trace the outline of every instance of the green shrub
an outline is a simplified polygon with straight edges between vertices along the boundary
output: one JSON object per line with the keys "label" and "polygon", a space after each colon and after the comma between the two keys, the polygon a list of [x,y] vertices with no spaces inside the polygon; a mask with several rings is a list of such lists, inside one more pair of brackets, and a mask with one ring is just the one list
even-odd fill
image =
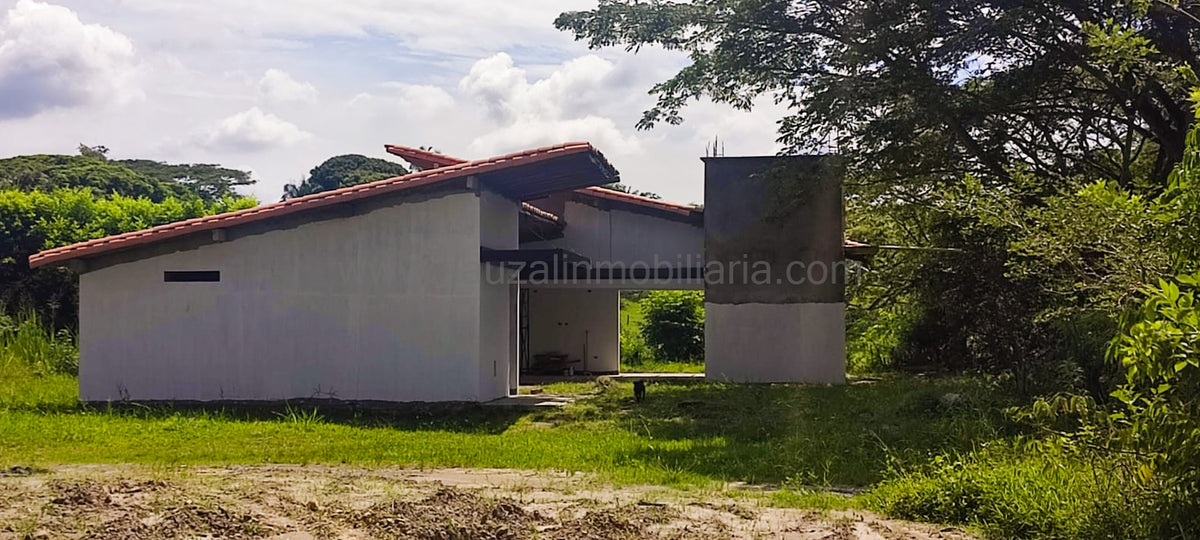
{"label": "green shrub", "polygon": [[73,375],[77,373],[78,365],[78,353],[74,337],[69,331],[63,330],[56,332],[33,313],[28,313],[18,319],[0,315],[0,370],[7,371],[13,368],[25,368],[38,375],[51,374],[62,374]]}
{"label": "green shrub", "polygon": [[704,326],[703,293],[699,291],[654,291],[647,294],[640,302],[645,318],[645,325],[642,330],[642,337],[656,359],[662,361],[699,361],[703,359],[704,349]]}
{"label": "green shrub", "polygon": [[1200,273],[1179,276],[1173,281],[1162,280],[1157,288],[1146,289],[1147,298],[1142,307],[1125,320],[1124,331],[1113,343],[1111,354],[1125,369],[1125,384],[1112,394],[1123,404],[1123,409],[1110,417],[1113,431],[1110,446],[1139,457],[1137,480],[1142,488],[1157,495],[1159,504],[1156,514],[1162,518],[1164,531],[1181,530],[1200,530],[1200,386],[1200,308],[1196,304],[1196,293],[1200,286]]}
{"label": "green shrub", "polygon": [[908,519],[975,526],[997,538],[1130,538],[1145,537],[1144,525],[1140,521],[1142,502],[1131,498],[1125,493],[1119,475],[1111,474],[1125,465],[1120,461],[1087,459],[1054,442],[1025,446],[1001,444],[967,455],[950,454],[939,456],[918,470],[895,474],[866,496],[869,505],[890,515]]}
{"label": "green shrub", "polygon": [[13,189],[0,189],[0,303],[9,315],[18,315],[27,310],[35,310],[41,318],[56,328],[75,327],[77,316],[77,275],[63,268],[28,268],[28,257],[41,250],[202,216],[255,206],[254,199],[226,199],[209,203],[198,198],[184,199],[167,198],[155,203],[152,199],[120,196],[99,197],[89,188],[26,192]]}
{"label": "green shrub", "polygon": [[640,333],[632,332],[620,332],[620,357],[622,364],[630,366],[637,366],[653,359],[651,352],[644,339]]}

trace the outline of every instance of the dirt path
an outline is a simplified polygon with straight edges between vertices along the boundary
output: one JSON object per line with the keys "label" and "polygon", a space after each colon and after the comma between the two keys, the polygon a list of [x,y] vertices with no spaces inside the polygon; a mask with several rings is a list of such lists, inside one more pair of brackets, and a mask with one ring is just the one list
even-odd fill
{"label": "dirt path", "polygon": [[301,540],[315,538],[546,539],[741,538],[834,539],[968,539],[962,531],[884,519],[858,512],[820,513],[762,506],[763,497],[741,490],[693,492],[653,487],[611,487],[588,475],[506,470],[362,468],[317,466],[269,466],[202,468],[89,465],[56,467],[48,471],[11,470],[0,474],[0,539],[33,538],[269,538]]}

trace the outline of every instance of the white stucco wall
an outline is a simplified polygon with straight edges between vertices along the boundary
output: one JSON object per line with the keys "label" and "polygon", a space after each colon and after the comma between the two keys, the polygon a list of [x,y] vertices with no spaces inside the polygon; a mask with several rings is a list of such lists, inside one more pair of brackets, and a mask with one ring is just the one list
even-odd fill
{"label": "white stucco wall", "polygon": [[666,266],[678,267],[683,266],[702,267],[703,263],[704,233],[702,227],[673,220],[620,210],[602,210],[582,203],[566,201],[562,216],[567,224],[562,238],[523,244],[524,248],[561,248],[573,251],[588,258],[594,263],[605,261],[630,265],[636,262],[651,266],[659,262]]}
{"label": "white stucco wall", "polygon": [[710,302],[705,304],[705,373],[708,380],[719,381],[767,383],[774,382],[843,383],[845,379],[844,324],[844,303],[744,304],[719,304]]}
{"label": "white stucco wall", "polygon": [[529,297],[530,321],[530,355],[553,353],[568,353],[570,360],[585,360],[585,347],[587,352],[586,363],[575,364],[576,369],[597,372],[619,372],[619,291],[615,289],[545,288],[532,288]]}
{"label": "white stucco wall", "polygon": [[[515,306],[510,297],[515,286],[515,275],[499,266],[480,265],[479,344],[479,395],[491,398],[506,396],[511,388],[509,371],[516,357],[515,335],[511,328],[515,321]],[[480,207],[479,234],[481,246],[493,249],[517,249],[519,242],[519,203],[485,190],[480,193]]]}
{"label": "white stucco wall", "polygon": [[[402,204],[343,219],[326,220],[239,238],[234,230],[231,241],[111,266],[81,275],[80,300],[80,396],[87,401],[126,399],[156,400],[279,399],[317,397],[403,401],[473,400],[496,397],[483,378],[485,364],[491,379],[491,363],[481,356],[481,313],[499,310],[501,294],[481,288],[479,254],[481,236],[480,197],[473,193],[458,193]],[[163,271],[218,270],[222,275],[219,283],[163,283]],[[508,304],[507,289],[503,291],[503,306]]]}

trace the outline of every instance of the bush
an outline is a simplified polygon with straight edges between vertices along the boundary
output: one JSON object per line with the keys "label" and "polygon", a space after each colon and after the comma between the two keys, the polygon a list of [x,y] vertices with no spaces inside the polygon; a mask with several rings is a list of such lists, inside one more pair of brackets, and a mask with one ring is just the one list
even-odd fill
{"label": "bush", "polygon": [[1196,304],[1196,293],[1200,286],[1200,273],[1176,277],[1174,281],[1163,280],[1158,287],[1146,290],[1148,296],[1142,307],[1125,320],[1125,332],[1113,343],[1111,354],[1125,369],[1125,384],[1112,394],[1124,405],[1124,410],[1111,416],[1115,449],[1140,457],[1137,477],[1141,488],[1157,495],[1159,504],[1156,514],[1162,518],[1164,531],[1181,530],[1200,530],[1200,425],[1200,309]]}
{"label": "bush", "polygon": [[78,353],[74,337],[68,330],[53,331],[50,326],[44,324],[36,314],[27,313],[17,320],[0,314],[0,371],[7,371],[13,368],[22,368],[27,369],[38,375],[53,374],[76,375],[78,368]]}
{"label": "bush", "polygon": [[185,199],[167,198],[157,203],[147,198],[131,198],[118,195],[98,197],[88,188],[25,192],[13,189],[0,189],[0,303],[10,315],[19,315],[28,310],[36,310],[40,318],[55,328],[75,327],[77,311],[77,276],[63,268],[29,268],[28,257],[41,250],[216,213],[253,207],[254,199],[228,199],[209,203],[197,198]]}
{"label": "bush", "polygon": [[637,366],[654,359],[651,352],[644,339],[640,333],[628,332],[621,332],[620,337],[620,357],[622,364],[629,366]]}
{"label": "bush", "polygon": [[1110,474],[1124,465],[1120,461],[1088,459],[1054,443],[1042,443],[1025,447],[1017,445],[1000,445],[967,455],[948,454],[937,457],[920,470],[895,475],[867,495],[867,504],[887,514],[908,519],[975,526],[994,536],[1004,538],[1128,538],[1148,537],[1140,518],[1142,503],[1126,494],[1119,475]]}
{"label": "bush", "polygon": [[702,361],[704,353],[704,324],[703,293],[699,291],[654,291],[647,294],[640,302],[645,318],[645,325],[642,330],[642,336],[655,358],[661,361],[686,361],[691,362]]}

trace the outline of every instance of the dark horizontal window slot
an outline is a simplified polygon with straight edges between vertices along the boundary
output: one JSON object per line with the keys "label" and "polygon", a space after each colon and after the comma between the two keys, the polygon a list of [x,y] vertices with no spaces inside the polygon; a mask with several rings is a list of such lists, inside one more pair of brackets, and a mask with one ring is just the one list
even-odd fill
{"label": "dark horizontal window slot", "polygon": [[164,271],[164,282],[220,282],[220,271]]}

